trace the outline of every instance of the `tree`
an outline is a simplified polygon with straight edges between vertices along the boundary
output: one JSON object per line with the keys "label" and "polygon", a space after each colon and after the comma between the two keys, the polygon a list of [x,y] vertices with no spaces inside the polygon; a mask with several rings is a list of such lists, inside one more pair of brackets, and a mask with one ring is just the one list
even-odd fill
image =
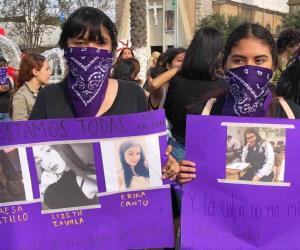
{"label": "tree", "polygon": [[289,28],[291,28],[300,29],[300,11],[292,13],[291,13],[287,15],[284,17],[282,26],[284,29]]}
{"label": "tree", "polygon": [[89,6],[99,8],[104,11],[112,7],[112,1],[108,0],[0,0],[0,21],[9,22],[13,23],[14,28],[10,30],[11,36],[20,38],[24,47],[28,49],[34,49],[40,46],[43,40],[44,34],[50,34],[55,28],[52,26],[58,26],[76,9],[83,6]]}
{"label": "tree", "polygon": [[147,40],[147,13],[146,0],[131,0],[130,5],[130,22],[131,20],[130,27],[131,27],[130,32],[132,45],[135,51],[135,55],[141,64],[140,77],[144,82],[146,74],[147,69],[147,65],[150,52],[148,47]]}
{"label": "tree", "polygon": [[146,5],[146,0],[132,0],[130,4],[130,9],[131,19],[130,17],[131,25],[130,33],[131,35],[131,40],[133,47],[137,48],[146,47],[147,45],[147,27],[146,18],[145,18],[147,14]]}
{"label": "tree", "polygon": [[86,6],[97,8],[105,12],[106,11],[112,9],[113,6],[112,6],[114,2],[110,0],[58,0],[58,4],[60,11],[60,13],[62,13],[64,18],[66,18],[73,12],[77,9],[81,7],[88,7]]}
{"label": "tree", "polygon": [[230,16],[226,18],[224,15],[217,14],[213,14],[202,19],[199,24],[198,27],[200,28],[209,26],[217,29],[221,32],[223,33],[225,40],[233,30],[242,23],[246,21],[242,18],[237,16]]}
{"label": "tree", "polygon": [[75,2],[78,6],[79,7],[89,6],[91,7],[98,8],[102,10],[107,10],[112,2],[113,1],[107,0],[76,0]]}
{"label": "tree", "polygon": [[0,0],[0,5],[2,20],[13,23],[14,27],[10,32],[12,36],[21,38],[24,48],[31,49],[39,47],[45,34],[51,32],[51,27],[48,25],[58,25],[59,23],[56,10],[57,10],[57,3],[52,0]]}

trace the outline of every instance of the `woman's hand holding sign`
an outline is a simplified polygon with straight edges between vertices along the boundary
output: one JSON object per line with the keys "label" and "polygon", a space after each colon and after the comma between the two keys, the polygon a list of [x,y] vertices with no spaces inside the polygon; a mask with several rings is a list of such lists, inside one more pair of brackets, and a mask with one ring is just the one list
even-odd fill
{"label": "woman's hand holding sign", "polygon": [[177,174],[179,173],[180,169],[179,163],[176,160],[171,154],[172,150],[172,146],[170,145],[169,144],[166,150],[166,153],[165,153],[168,158],[168,159],[164,167],[163,168],[162,173],[163,171],[162,179],[166,179],[168,178],[172,181],[176,180]]}
{"label": "woman's hand holding sign", "polygon": [[186,160],[184,160],[179,163],[180,167],[180,170],[178,174],[176,179],[179,184],[184,184],[189,182],[196,178],[196,165],[194,162]]}

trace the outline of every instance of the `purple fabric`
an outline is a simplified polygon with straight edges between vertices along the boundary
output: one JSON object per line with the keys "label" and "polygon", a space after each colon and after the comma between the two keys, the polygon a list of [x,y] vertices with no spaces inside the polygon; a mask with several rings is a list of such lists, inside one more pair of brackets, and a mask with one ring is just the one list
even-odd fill
{"label": "purple fabric", "polygon": [[0,67],[0,85],[5,85],[9,84],[9,80],[7,72],[7,68],[5,67]]}
{"label": "purple fabric", "polygon": [[68,79],[68,87],[73,105],[75,113],[77,117],[84,117],[95,116],[99,110],[104,99],[108,84],[110,71],[112,64],[112,55],[111,51],[94,48],[68,48],[65,52],[65,56],[69,70]]}
{"label": "purple fabric", "polygon": [[272,77],[272,71],[266,68],[248,65],[240,67],[231,69],[226,72],[229,82],[229,88],[230,92],[227,97],[223,109],[222,114],[228,116],[247,116],[260,117],[265,116],[267,110],[272,100],[272,95],[270,91],[267,86]]}

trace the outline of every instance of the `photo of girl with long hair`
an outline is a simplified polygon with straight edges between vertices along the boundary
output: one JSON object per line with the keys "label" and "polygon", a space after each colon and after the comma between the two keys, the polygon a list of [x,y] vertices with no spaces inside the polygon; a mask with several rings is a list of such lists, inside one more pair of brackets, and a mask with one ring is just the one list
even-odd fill
{"label": "photo of girl with long hair", "polygon": [[148,187],[150,186],[149,175],[149,171],[142,146],[136,142],[132,141],[126,141],[121,144],[119,151],[119,154],[122,167],[122,170],[119,175],[119,186],[121,190],[131,188],[135,188],[135,189]]}
{"label": "photo of girl with long hair", "polygon": [[106,188],[106,192],[120,192],[128,190],[136,190],[162,186],[162,176],[160,152],[160,147],[158,137],[157,135],[149,135],[147,136],[143,136],[120,138],[108,140],[102,140],[100,143]]}
{"label": "photo of girl with long hair", "polygon": [[9,154],[13,154],[18,155],[17,149],[10,150],[9,152],[2,149],[0,151],[0,203],[12,202],[17,201],[22,201],[26,200],[22,174],[20,163],[19,157],[11,157],[15,160],[10,159]]}
{"label": "photo of girl with long hair", "polygon": [[[88,162],[93,158],[93,149],[92,144],[75,144],[71,145],[67,144],[62,144],[60,145],[44,145],[34,146],[33,149],[34,157],[39,178],[41,199],[43,206],[43,210],[75,207],[96,205],[100,203],[96,195],[98,191],[94,161],[92,163]],[[82,153],[80,158],[79,152],[85,152],[85,154]],[[85,159],[81,158],[85,155]]]}

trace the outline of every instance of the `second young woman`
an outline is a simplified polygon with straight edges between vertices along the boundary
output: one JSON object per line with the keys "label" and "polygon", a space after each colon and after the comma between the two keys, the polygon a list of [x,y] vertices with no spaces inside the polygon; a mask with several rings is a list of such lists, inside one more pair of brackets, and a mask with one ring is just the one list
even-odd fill
{"label": "second young woman", "polygon": [[221,60],[221,54],[224,44],[222,36],[220,32],[213,28],[201,28],[195,35],[190,45],[187,50],[181,70],[170,82],[164,107],[165,107],[167,117],[171,123],[172,129],[171,128],[172,136],[169,143],[173,146],[174,155],[179,161],[183,159],[185,152],[184,148],[185,142],[185,132],[187,109],[188,106],[197,100],[203,101],[203,105],[199,109],[200,114],[207,100],[208,93],[212,92],[216,96],[219,94],[224,92],[226,88],[225,81],[219,78],[218,79],[217,70],[220,66]]}
{"label": "second young woman", "polygon": [[[233,116],[256,117],[293,118],[300,118],[300,107],[294,102],[272,93],[270,82],[272,78],[272,74],[278,63],[276,44],[269,30],[258,24],[246,23],[236,28],[229,37],[225,46],[223,61],[224,65],[224,69],[228,78],[228,86],[229,90],[227,94],[223,96],[219,96],[213,106],[221,107],[218,111],[212,114],[218,115]],[[183,167],[177,177],[179,183],[186,183],[196,177],[194,175],[195,169],[191,167]],[[198,114],[202,112],[197,109],[199,103],[195,102],[191,109],[191,113]],[[259,177],[255,180],[259,181]],[[215,97],[211,95],[210,98]]]}
{"label": "second young woman", "polygon": [[50,71],[47,60],[44,56],[36,54],[25,54],[21,61],[18,80],[17,82],[16,91],[13,96],[12,107],[12,116],[13,120],[28,120],[29,117],[36,100],[37,95],[43,85],[47,84],[49,80],[50,76]]}

